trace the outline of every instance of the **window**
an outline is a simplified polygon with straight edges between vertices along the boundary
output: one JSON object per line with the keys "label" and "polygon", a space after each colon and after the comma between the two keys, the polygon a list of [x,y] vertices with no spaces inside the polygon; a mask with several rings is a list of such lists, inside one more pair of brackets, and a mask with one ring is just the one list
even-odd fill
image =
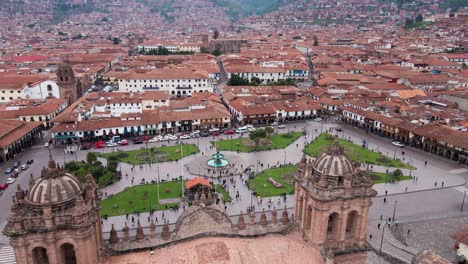
{"label": "window", "polygon": [[52,85],[47,85],[47,91],[52,91]]}

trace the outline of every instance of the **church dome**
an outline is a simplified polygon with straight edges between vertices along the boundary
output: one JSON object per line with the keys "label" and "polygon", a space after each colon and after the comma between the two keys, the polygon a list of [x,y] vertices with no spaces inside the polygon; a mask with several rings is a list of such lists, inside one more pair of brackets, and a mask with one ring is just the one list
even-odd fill
{"label": "church dome", "polygon": [[344,150],[342,146],[340,146],[338,142],[333,143],[326,152],[321,154],[313,163],[313,169],[317,172],[322,175],[333,176],[339,177],[340,176],[350,176],[356,173],[356,169],[352,161],[344,154]]}
{"label": "church dome", "polygon": [[54,161],[50,160],[48,168],[42,171],[42,176],[33,183],[31,183],[32,186],[29,191],[27,198],[28,203],[35,205],[46,205],[63,204],[76,198],[77,196],[82,194],[83,190],[80,182],[72,175],[57,167]]}

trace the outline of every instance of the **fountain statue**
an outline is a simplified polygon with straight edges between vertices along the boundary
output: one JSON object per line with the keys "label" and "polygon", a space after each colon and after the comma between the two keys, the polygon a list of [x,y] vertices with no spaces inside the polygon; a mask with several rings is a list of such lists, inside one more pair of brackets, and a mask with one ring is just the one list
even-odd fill
{"label": "fountain statue", "polygon": [[224,157],[224,155],[219,153],[219,151],[216,152],[216,153],[211,156],[212,157],[211,159],[207,161],[207,163],[210,167],[219,168],[227,166],[229,163]]}

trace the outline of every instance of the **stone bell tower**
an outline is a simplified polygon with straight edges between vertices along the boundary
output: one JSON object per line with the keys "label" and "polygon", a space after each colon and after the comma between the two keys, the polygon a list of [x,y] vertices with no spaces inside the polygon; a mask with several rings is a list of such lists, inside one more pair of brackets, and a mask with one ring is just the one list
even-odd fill
{"label": "stone bell tower", "polygon": [[60,94],[60,98],[68,99],[68,103],[70,104],[76,101],[82,95],[82,91],[81,82],[75,77],[74,72],[70,65],[66,64],[67,63],[63,63],[58,66],[57,73],[57,83],[59,87]]}
{"label": "stone bell tower", "polygon": [[92,176],[88,175],[84,184],[80,183],[77,178],[67,173],[51,159],[46,170],[44,167],[40,178],[34,180],[31,174],[28,192],[20,189],[19,185],[16,193],[13,197],[10,214],[7,219],[8,222],[2,233],[10,238],[10,243],[14,250],[16,258],[16,263],[27,264],[79,264],[100,263],[100,252],[102,240],[99,207],[99,199],[97,195],[97,186]]}
{"label": "stone bell tower", "polygon": [[366,264],[368,246],[366,239],[368,212],[372,203],[371,198],[376,196],[376,191],[372,189],[373,184],[369,176],[365,171],[360,171],[360,163],[354,163],[344,153],[344,149],[336,141],[327,151],[319,156],[315,161],[311,162],[304,156],[299,164],[299,173],[295,182],[296,198],[295,213],[300,228],[305,239],[309,241],[321,250],[322,256],[326,256],[328,263],[361,264]]}

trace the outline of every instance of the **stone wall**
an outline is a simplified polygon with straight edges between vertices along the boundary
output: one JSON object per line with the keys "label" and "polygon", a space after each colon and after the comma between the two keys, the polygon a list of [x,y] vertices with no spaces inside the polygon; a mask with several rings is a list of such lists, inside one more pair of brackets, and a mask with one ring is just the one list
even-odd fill
{"label": "stone wall", "polygon": [[180,216],[176,223],[172,228],[167,224],[157,227],[153,225],[148,228],[138,227],[134,235],[130,236],[128,230],[121,232],[114,230],[111,231],[110,238],[106,240],[104,254],[111,254],[113,255],[168,246],[179,243],[203,237],[209,237],[213,236],[224,237],[256,237],[274,233],[281,234],[286,234],[293,230],[294,226],[294,221],[289,216],[286,210],[268,212],[269,218],[265,212],[260,213],[260,222],[254,214],[248,215],[240,214],[235,225],[228,216],[216,205],[206,206],[201,206],[191,206]]}

